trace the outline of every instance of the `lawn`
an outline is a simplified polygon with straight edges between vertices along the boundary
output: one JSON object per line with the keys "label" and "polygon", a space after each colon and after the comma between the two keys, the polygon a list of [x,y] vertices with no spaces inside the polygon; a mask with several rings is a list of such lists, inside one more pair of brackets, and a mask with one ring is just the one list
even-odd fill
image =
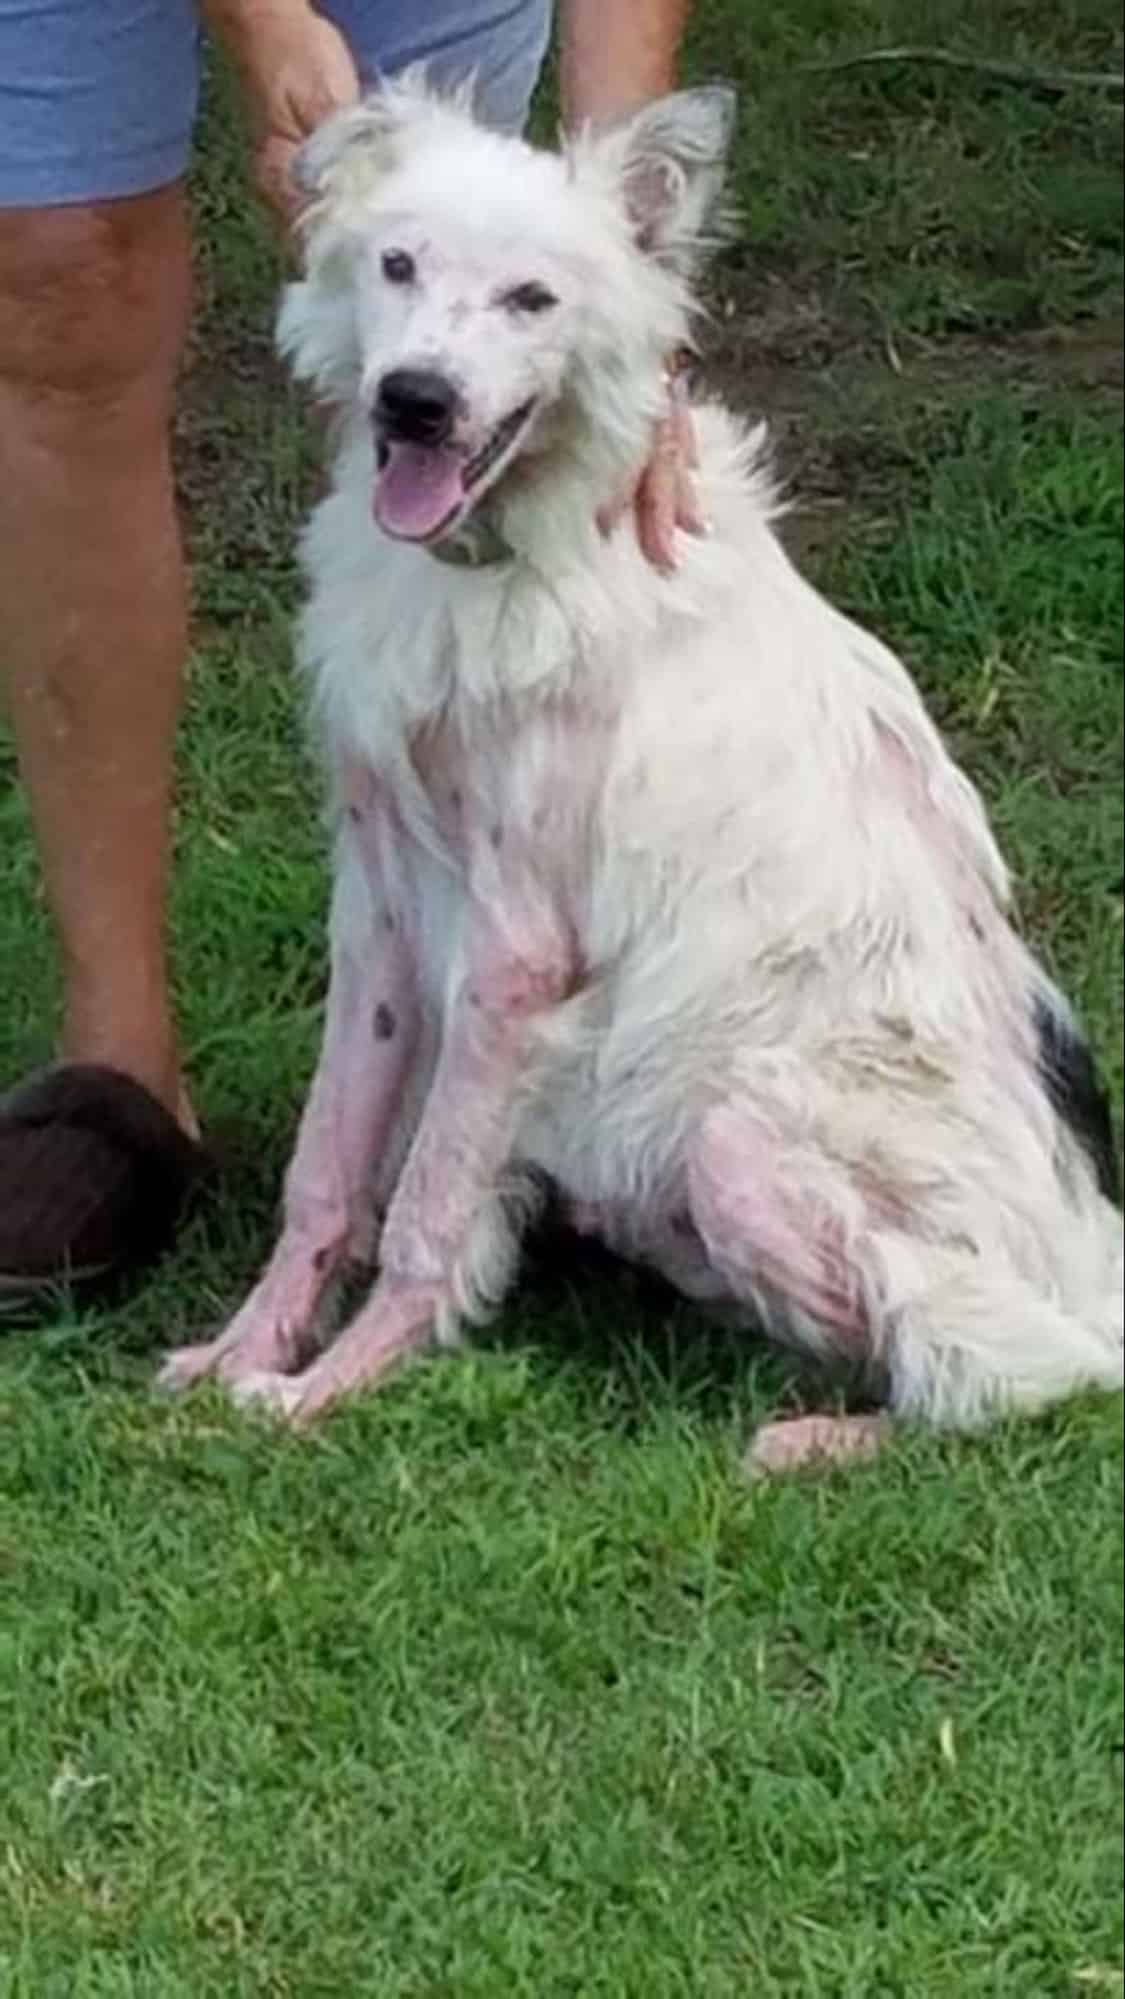
{"label": "lawn", "polygon": [[[469,1353],[420,1368],[300,1442],[235,1414],[212,1392],[172,1405],[149,1393],[157,1353],[223,1318],[267,1248],[287,1146],[314,1055],[323,993],[325,876],[311,775],[286,662],[294,527],[316,476],[303,414],[269,359],[269,316],[281,263],[242,191],[228,104],[213,94],[197,167],[201,298],[177,441],[196,575],[197,633],[183,738],[176,932],[181,1002],[195,1088],[226,1165],[172,1259],[127,1305],[7,1330],[0,1346],[0,1986],[3,1999],[818,1999],[1063,1999],[1121,1993],[1121,1409],[1091,1402],[971,1443],[904,1436],[875,1466],[749,1487],[738,1462],[751,1426],[810,1387],[760,1348],[733,1345],[634,1275],[541,1250],[503,1321]],[[974,10],[947,0],[699,0],[686,67],[735,77],[745,101],[735,174],[745,228],[716,271],[707,364],[733,400],[772,417],[795,506],[788,533],[817,580],[901,647],[989,801],[1016,869],[1025,925],[1080,1005],[1120,1107],[1122,1088],[1121,92],[1063,76],[1121,68],[1120,22],[1107,0],[983,0]],[[49,1053],[54,980],[22,802],[7,738],[0,739],[0,1075]],[[849,65],[847,56],[905,44],[971,59]]]}

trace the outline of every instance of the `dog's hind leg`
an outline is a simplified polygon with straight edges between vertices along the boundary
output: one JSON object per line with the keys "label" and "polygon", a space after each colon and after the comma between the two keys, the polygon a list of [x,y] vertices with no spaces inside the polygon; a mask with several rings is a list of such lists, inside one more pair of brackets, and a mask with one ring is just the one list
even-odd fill
{"label": "dog's hind leg", "polygon": [[[688,1168],[693,1222],[734,1295],[756,1306],[768,1327],[814,1354],[867,1377],[892,1414],[941,1426],[971,1428],[1008,1409],[1034,1410],[1086,1387],[1120,1388],[1123,1351],[1111,1327],[1086,1321],[1023,1277],[998,1255],[994,1266],[971,1245],[928,1240],[921,1221],[884,1189],[860,1184],[807,1133],[789,1135],[743,1106],[720,1106],[705,1119]],[[767,1426],[756,1438],[750,1467],[775,1469],[815,1458],[868,1454],[882,1433],[884,1418],[816,1416]],[[1066,1210],[1060,1201],[1058,1225],[1067,1227]]]}
{"label": "dog's hind leg", "polygon": [[348,1262],[369,1259],[375,1225],[373,1181],[378,1161],[389,1140],[404,1088],[417,1034],[417,1007],[412,956],[401,930],[382,903],[366,856],[347,832],[342,837],[332,916],[332,969],[321,1053],[286,1180],[283,1229],[265,1272],[223,1334],[209,1343],[181,1348],[170,1355],[159,1378],[162,1387],[177,1389],[211,1373],[230,1383],[262,1370],[285,1372],[300,1362],[331,1284]]}
{"label": "dog's hind leg", "polygon": [[[752,1307],[770,1331],[782,1330],[787,1341],[855,1373],[865,1371],[871,1359],[871,1325],[864,1270],[864,1240],[872,1220],[866,1203],[840,1167],[805,1138],[789,1137],[744,1106],[719,1106],[706,1117],[689,1159],[688,1189],[691,1217],[714,1268],[733,1297]],[[811,1460],[837,1460],[870,1453],[877,1447],[886,1419],[876,1415],[816,1416],[773,1422],[758,1432],[749,1461],[752,1471],[786,1470]]]}

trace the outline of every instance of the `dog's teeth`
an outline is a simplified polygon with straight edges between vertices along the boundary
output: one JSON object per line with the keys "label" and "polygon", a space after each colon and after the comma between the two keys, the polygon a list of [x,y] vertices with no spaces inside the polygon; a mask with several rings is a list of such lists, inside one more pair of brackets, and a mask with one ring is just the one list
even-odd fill
{"label": "dog's teeth", "polygon": [[465,468],[464,479],[467,486],[477,483],[506,448],[531,413],[533,399],[521,405],[500,422],[474,459],[469,460]]}

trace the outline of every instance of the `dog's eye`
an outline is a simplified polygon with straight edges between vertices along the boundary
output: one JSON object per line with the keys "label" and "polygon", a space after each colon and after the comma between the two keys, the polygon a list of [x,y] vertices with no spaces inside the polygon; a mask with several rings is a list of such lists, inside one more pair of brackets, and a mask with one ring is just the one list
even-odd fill
{"label": "dog's eye", "polygon": [[532,281],[517,286],[505,294],[504,303],[509,309],[520,312],[536,314],[550,310],[559,303],[556,297],[545,285]]}
{"label": "dog's eye", "polygon": [[415,261],[405,250],[393,249],[383,253],[381,264],[383,275],[390,283],[401,285],[411,283],[415,275]]}

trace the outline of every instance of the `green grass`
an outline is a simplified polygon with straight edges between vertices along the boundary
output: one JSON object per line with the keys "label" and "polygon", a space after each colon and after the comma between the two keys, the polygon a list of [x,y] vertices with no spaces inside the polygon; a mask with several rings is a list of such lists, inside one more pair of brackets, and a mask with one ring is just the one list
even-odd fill
{"label": "green grass", "polygon": [[765,259],[842,311],[920,334],[1040,325],[1063,316],[1116,311],[1121,264],[1120,101],[1086,89],[1055,97],[923,63],[815,70],[871,49],[929,45],[968,57],[1024,60],[1040,68],[1121,70],[1120,22],[1102,0],[1075,0],[1047,11],[1032,0],[998,0],[970,8],[954,0],[816,0],[769,0],[744,8],[731,3],[699,8],[692,35],[693,57],[703,70],[735,76],[745,92],[745,142],[734,184],[750,226],[730,262],[745,273]]}
{"label": "green grass", "polygon": [[0,1974],[12,1998],[242,1994],[670,1999],[675,1995],[1067,1994],[1113,1954],[1115,1761],[1119,1723],[1107,1619],[1119,1563],[1119,1475],[1108,1423],[1090,1410],[975,1448],[920,1444],[848,1479],[749,1491],[733,1472],[734,1425],[669,1393],[645,1392],[640,1423],[571,1364],[514,1353],[440,1366],[305,1445],[246,1432],[216,1405],[167,1412],[122,1389],[46,1397],[30,1381],[6,1398],[13,1495],[5,1521],[5,1581],[22,1614],[5,1628],[5,1873],[11,1941]]}
{"label": "green grass", "polygon": [[[544,1258],[478,1351],[421,1368],[301,1443],[238,1417],[213,1393],[170,1407],[148,1393],[156,1351],[226,1313],[267,1245],[284,1157],[315,1050],[323,991],[325,871],[286,650],[294,528],[315,464],[299,408],[267,358],[272,293],[281,266],[240,188],[228,111],[218,96],[200,160],[201,315],[179,439],[197,573],[198,634],[184,725],[176,929],[184,1027],[199,1099],[229,1152],[223,1181],[163,1270],[126,1305],[8,1333],[0,1355],[0,1992],[10,1999],[487,1999],[508,1993],[544,1999],[1070,1999],[1121,1992],[1121,1409],[1085,1404],[969,1444],[906,1437],[875,1467],[780,1487],[747,1487],[737,1463],[752,1424],[809,1392],[782,1360],[729,1342],[634,1277]],[[748,228],[718,274],[708,349],[729,391],[774,415],[812,564],[834,595],[900,645],[996,814],[1034,940],[1079,1002],[1121,1104],[1121,461],[1117,109],[1085,93],[1056,101],[960,72],[846,70],[810,81],[797,64],[900,41],[1084,69],[1121,62],[1108,6],[837,4],[700,0],[692,72],[735,74],[748,103],[736,166]],[[12,780],[0,792],[0,1072],[11,1075],[48,1052],[54,984],[22,799]]]}

